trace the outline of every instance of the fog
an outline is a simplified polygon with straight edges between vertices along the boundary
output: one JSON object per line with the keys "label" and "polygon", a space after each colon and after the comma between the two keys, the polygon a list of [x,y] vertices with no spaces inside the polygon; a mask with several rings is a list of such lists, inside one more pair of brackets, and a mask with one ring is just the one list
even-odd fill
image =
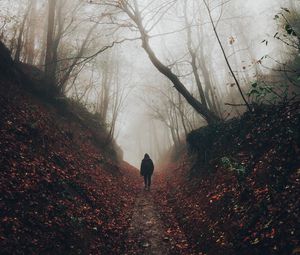
{"label": "fog", "polygon": [[[143,48],[138,29],[130,24],[127,14],[115,10],[112,6],[114,1],[76,1],[61,2],[64,24],[61,31],[62,35],[58,49],[59,59],[66,59],[70,56],[77,56],[80,60],[97,52],[93,58],[82,63],[76,62],[76,67],[70,71],[70,76],[64,86],[64,94],[85,103],[90,110],[95,112],[102,111],[105,104],[99,98],[104,97],[103,81],[107,83],[107,92],[110,99],[104,118],[114,138],[123,150],[125,160],[138,168],[144,153],[149,153],[156,163],[164,160],[164,154],[175,144],[185,140],[186,133],[207,123],[182,97],[177,95],[174,86],[169,79],[158,71]],[[226,119],[239,115],[245,110],[244,106],[239,108],[225,104],[239,104],[243,102],[223,56],[206,9],[202,3],[198,6],[197,1],[187,0],[186,21],[183,12],[184,1],[138,1],[139,8],[144,12],[143,22],[150,36],[149,44],[159,60],[175,72],[189,91],[196,97],[197,85],[192,72],[186,26],[184,22],[188,22],[191,29],[191,43],[190,48],[196,52],[196,60],[199,65],[199,76],[202,84],[210,83],[211,87],[206,90],[212,102],[217,101],[216,110],[221,119]],[[246,95],[250,84],[266,73],[277,63],[271,59],[282,61],[286,55],[286,50],[279,41],[273,37],[280,27],[274,16],[281,11],[281,7],[295,7],[299,1],[270,0],[236,0],[226,1],[212,0],[207,1],[221,41],[229,62]],[[0,0],[2,21],[1,39],[12,45],[12,38],[17,38],[16,25],[20,26],[24,14],[29,3],[36,3],[36,10],[47,10],[47,1]],[[37,49],[42,47],[44,38],[37,36],[33,44],[38,55],[31,62],[42,69],[39,59],[43,59],[43,54]],[[45,13],[38,11],[37,18],[31,22],[41,22],[34,33],[43,34],[47,23]],[[60,79],[71,64],[66,65],[61,61],[59,76]],[[178,110],[183,112],[186,124],[180,124],[180,116],[171,115]],[[90,40],[82,48],[84,53],[78,56],[82,42],[87,36]],[[260,63],[260,59],[265,55],[271,56]],[[4,20],[9,16],[12,20]],[[27,59],[21,55],[21,60]],[[168,120],[166,116],[173,116]],[[163,95],[169,95],[168,99]]]}
{"label": "fog", "polygon": [[[124,110],[122,111],[118,125],[119,133],[117,140],[124,151],[124,159],[134,165],[138,167],[143,154],[147,152],[154,157],[157,161],[161,155],[156,154],[157,150],[155,146],[162,148],[162,151],[170,146],[171,142],[169,138],[166,138],[166,130],[164,130],[160,121],[154,119],[149,112],[149,108],[140,100],[139,95],[145,94],[151,98],[151,94],[147,91],[147,87],[156,85],[162,83],[165,78],[153,67],[146,54],[140,47],[140,42],[131,43],[121,46],[124,53],[123,57],[129,61],[133,72],[132,83],[135,87],[133,93],[129,95]],[[246,37],[249,41],[249,46],[254,53],[256,61],[266,54],[276,54],[279,49],[276,41],[267,47],[261,43],[265,39],[275,34],[277,27],[274,21],[274,16],[287,1],[249,0],[243,1],[237,0],[231,1],[231,5],[236,7],[237,10],[233,13],[229,12],[231,8],[227,6],[227,11],[226,16],[234,18],[229,21],[224,21],[224,25],[229,27],[241,22],[246,24],[245,29]],[[181,47],[178,44],[178,38],[159,38],[151,42],[156,52],[163,54],[165,47],[168,47],[168,52]],[[235,36],[239,44],[239,35],[233,32],[234,28],[230,30],[222,32],[222,40],[226,42],[230,36]],[[220,74],[216,74],[219,81],[219,85],[222,90],[222,81],[224,78],[224,71]],[[157,29],[159,30],[171,31],[175,27],[169,26],[167,27]],[[159,144],[156,144],[153,132],[157,132],[159,137]],[[213,58],[217,61],[224,62],[216,52]],[[243,61],[251,63],[252,59],[244,58]],[[125,54],[130,46],[130,54]],[[227,68],[221,63],[220,65],[225,69]],[[169,41],[162,43],[164,39]],[[211,40],[216,40],[212,37]],[[154,130],[155,126],[158,129]]]}

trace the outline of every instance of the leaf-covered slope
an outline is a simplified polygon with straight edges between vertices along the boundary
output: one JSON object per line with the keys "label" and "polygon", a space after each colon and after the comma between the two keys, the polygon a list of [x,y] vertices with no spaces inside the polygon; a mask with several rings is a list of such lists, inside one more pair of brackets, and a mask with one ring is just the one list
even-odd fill
{"label": "leaf-covered slope", "polygon": [[134,196],[136,172],[132,167],[124,163],[120,166],[105,157],[102,151],[94,144],[92,132],[73,119],[68,119],[58,114],[56,108],[42,103],[35,97],[23,90],[18,82],[10,80],[4,75],[0,75],[0,211],[0,240],[1,254],[120,254],[123,248]]}
{"label": "leaf-covered slope", "polygon": [[299,196],[300,186],[300,141],[299,137],[300,116],[299,103],[290,106],[261,110],[255,113],[210,129],[206,127],[191,134],[189,139],[192,149],[198,153],[197,165],[190,164],[188,157],[176,165],[170,165],[160,177],[161,187],[157,194],[157,201],[161,202],[162,213],[171,227],[170,214],[175,215],[185,233],[188,238],[190,254],[227,255],[235,254],[244,255],[262,255],[271,254],[286,255],[295,254],[299,250],[300,208]]}

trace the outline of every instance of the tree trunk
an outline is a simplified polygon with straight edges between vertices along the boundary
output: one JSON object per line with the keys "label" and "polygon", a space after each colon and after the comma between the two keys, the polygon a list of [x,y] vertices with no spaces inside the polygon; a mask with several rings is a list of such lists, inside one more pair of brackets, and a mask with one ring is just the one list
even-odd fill
{"label": "tree trunk", "polygon": [[59,87],[62,93],[64,93],[66,88],[67,81],[68,81],[71,74],[73,70],[76,66],[83,55],[85,50],[93,31],[96,27],[99,24],[95,24],[95,25],[91,27],[86,36],[86,37],[82,43],[82,44],[77,54],[74,58],[72,62],[66,71],[65,71],[63,76],[59,82]]}
{"label": "tree trunk", "polygon": [[17,63],[18,62],[20,61],[20,57],[23,46],[23,39],[24,31],[26,23],[31,7],[30,5],[29,5],[24,15],[23,19],[19,32],[17,43],[15,55],[14,59]]}
{"label": "tree trunk", "polygon": [[45,65],[45,72],[47,79],[48,83],[53,86],[55,83],[55,63],[53,63],[54,43],[55,22],[55,9],[57,0],[48,0],[48,16],[47,37],[47,44],[46,48]]}
{"label": "tree trunk", "polygon": [[110,79],[108,76],[108,66],[105,66],[105,67],[102,80],[102,84],[101,99],[101,106],[100,111],[102,118],[105,123],[107,122],[107,117],[109,101],[109,91],[110,85],[109,87]]}
{"label": "tree trunk", "polygon": [[150,59],[154,66],[172,82],[175,88],[187,101],[198,113],[204,117],[208,124],[211,124],[220,121],[219,117],[209,110],[195,98],[192,96],[179,79],[169,68],[161,63],[156,56],[152,50],[149,45],[148,38],[143,35],[142,34],[143,46],[143,47],[147,53]]}
{"label": "tree trunk", "polygon": [[208,5],[206,1],[204,1],[204,3],[208,12],[208,14],[213,30],[223,55],[226,63],[231,74],[237,86],[241,96],[247,107],[250,112],[251,112],[251,108],[244,95],[239,82],[236,76],[233,71],[228,59],[226,55],[225,50],[221,41],[215,24],[213,20],[211,12]]}
{"label": "tree trunk", "polygon": [[[40,41],[41,45],[39,57],[38,64],[40,67],[40,69],[45,71],[45,65],[44,67],[45,61],[46,52],[47,44],[47,21],[44,21],[43,28],[42,37]],[[46,10],[45,11],[46,13]]]}
{"label": "tree trunk", "polygon": [[206,99],[202,85],[199,75],[197,65],[196,58],[196,54],[193,48],[192,43],[192,36],[191,25],[188,21],[187,6],[187,0],[185,0],[184,5],[184,13],[185,23],[187,35],[187,43],[188,49],[191,59],[191,64],[194,77],[198,90],[200,96],[201,102],[203,105],[203,106],[207,108],[207,103]]}
{"label": "tree trunk", "polygon": [[35,52],[35,48],[36,30],[36,24],[37,6],[37,0],[31,0],[31,7],[30,16],[28,24],[29,24],[28,29],[28,38],[26,44],[27,49],[26,60],[27,63],[32,65],[33,63],[34,65]]}
{"label": "tree trunk", "polygon": [[178,98],[179,106],[178,108],[182,124],[185,134],[186,137],[188,134],[188,129],[187,129],[184,117],[184,110],[182,108],[182,101],[181,96],[178,92]]}

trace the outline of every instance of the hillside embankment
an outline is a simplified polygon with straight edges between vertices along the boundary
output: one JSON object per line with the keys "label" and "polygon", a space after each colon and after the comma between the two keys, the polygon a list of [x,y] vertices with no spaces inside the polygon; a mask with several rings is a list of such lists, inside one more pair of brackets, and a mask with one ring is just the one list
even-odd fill
{"label": "hillside embankment", "polygon": [[[67,105],[58,104],[55,100],[35,92],[31,83],[36,83],[13,63],[6,48],[1,43],[0,54],[1,58],[0,65],[0,190],[1,197],[0,204],[0,240],[1,254],[123,254],[126,237],[136,193],[137,171],[128,164],[117,160],[116,153],[112,146],[105,146],[104,139],[106,135],[105,130],[91,125],[84,118],[91,120],[93,116],[83,109],[75,112]],[[27,73],[32,70],[27,66]]]}
{"label": "hillside embankment", "polygon": [[166,222],[175,235],[176,231],[172,225],[172,214],[187,237],[190,254],[201,254],[216,255],[220,254],[259,255],[273,254],[284,255],[298,254],[299,250],[300,222],[299,223],[300,195],[300,102],[294,102],[287,105],[275,106],[257,106],[254,113],[245,113],[241,118],[232,120],[209,127],[204,127],[194,131],[187,136],[187,142],[190,153],[184,156],[177,162],[163,167],[164,170],[159,179],[160,187],[156,194],[157,201],[160,201],[162,213]]}

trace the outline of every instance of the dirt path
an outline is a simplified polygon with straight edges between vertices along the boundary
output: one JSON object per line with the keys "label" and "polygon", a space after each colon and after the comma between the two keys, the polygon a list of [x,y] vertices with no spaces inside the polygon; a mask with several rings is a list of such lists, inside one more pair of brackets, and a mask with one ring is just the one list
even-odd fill
{"label": "dirt path", "polygon": [[160,218],[155,208],[153,198],[149,191],[144,191],[138,195],[132,217],[131,226],[130,226],[128,235],[130,244],[130,251],[125,254],[161,255],[165,255],[169,254],[171,246],[169,239],[165,235],[165,231],[163,223]]}

